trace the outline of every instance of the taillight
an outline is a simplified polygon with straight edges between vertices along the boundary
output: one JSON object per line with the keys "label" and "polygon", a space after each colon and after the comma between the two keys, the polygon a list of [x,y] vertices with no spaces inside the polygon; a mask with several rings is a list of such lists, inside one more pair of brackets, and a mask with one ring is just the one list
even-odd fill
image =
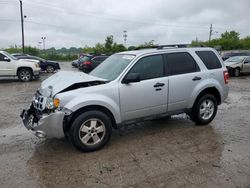
{"label": "taillight", "polygon": [[82,63],[85,65],[90,65],[92,63],[90,61],[86,61]]}
{"label": "taillight", "polygon": [[229,75],[228,71],[224,71],[223,74],[224,74],[224,78],[225,84],[228,84],[229,82]]}

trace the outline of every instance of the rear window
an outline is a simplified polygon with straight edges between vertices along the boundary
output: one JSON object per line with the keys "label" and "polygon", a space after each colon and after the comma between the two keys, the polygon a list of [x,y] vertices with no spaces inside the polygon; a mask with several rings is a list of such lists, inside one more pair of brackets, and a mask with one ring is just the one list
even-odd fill
{"label": "rear window", "polygon": [[211,70],[212,69],[217,69],[222,67],[222,66],[218,58],[215,54],[214,52],[210,51],[196,51],[196,53],[203,62],[207,68],[207,69]]}

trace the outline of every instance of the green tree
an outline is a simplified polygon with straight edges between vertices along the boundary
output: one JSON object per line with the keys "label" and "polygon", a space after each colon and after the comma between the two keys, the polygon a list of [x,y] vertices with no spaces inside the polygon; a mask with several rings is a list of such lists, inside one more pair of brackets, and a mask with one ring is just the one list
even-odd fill
{"label": "green tree", "polygon": [[112,51],[113,44],[114,40],[113,42],[113,37],[111,34],[109,37],[108,35],[106,39],[105,40],[105,44],[104,45],[106,49],[108,52]]}

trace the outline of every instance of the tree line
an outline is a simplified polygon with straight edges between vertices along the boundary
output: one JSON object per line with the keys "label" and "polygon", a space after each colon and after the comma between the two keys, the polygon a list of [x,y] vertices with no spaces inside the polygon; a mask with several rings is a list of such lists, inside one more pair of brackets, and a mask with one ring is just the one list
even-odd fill
{"label": "tree line", "polygon": [[[25,47],[24,51],[28,54],[42,57],[46,59],[54,60],[67,61],[77,59],[79,54],[83,53],[102,54],[111,55],[111,54],[123,51],[132,50],[140,48],[148,48],[153,47],[158,45],[152,41],[146,42],[137,46],[129,46],[127,49],[123,44],[119,44],[114,41],[114,37],[111,35],[107,36],[104,43],[98,43],[92,47],[86,45],[82,48],[78,48],[74,47],[68,48],[68,49],[64,47],[60,49],[55,49],[54,47],[43,50],[34,47],[28,46]],[[250,36],[245,37],[241,39],[239,33],[235,31],[227,31],[222,33],[220,37],[209,41],[192,41],[190,45],[193,46],[206,46],[215,48],[219,50],[240,50],[238,49],[246,50],[250,50]],[[15,47],[9,47],[11,48],[3,49],[11,53],[21,53],[23,49]]]}
{"label": "tree line", "polygon": [[244,37],[245,38],[240,38],[240,33],[233,30],[231,31],[227,31],[221,34],[219,38],[213,39],[210,41],[192,41],[191,45],[194,46],[199,46],[201,45],[215,48],[219,50],[250,50],[250,36]]}

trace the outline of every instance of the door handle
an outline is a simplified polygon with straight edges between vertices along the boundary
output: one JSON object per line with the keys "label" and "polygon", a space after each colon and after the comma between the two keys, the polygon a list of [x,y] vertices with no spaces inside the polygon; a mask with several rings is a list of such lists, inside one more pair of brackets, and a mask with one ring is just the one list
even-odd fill
{"label": "door handle", "polygon": [[160,82],[156,83],[153,87],[158,88],[158,87],[162,87],[166,84],[162,83],[158,83]]}
{"label": "door handle", "polygon": [[201,80],[203,78],[196,76],[191,80],[196,81]]}

